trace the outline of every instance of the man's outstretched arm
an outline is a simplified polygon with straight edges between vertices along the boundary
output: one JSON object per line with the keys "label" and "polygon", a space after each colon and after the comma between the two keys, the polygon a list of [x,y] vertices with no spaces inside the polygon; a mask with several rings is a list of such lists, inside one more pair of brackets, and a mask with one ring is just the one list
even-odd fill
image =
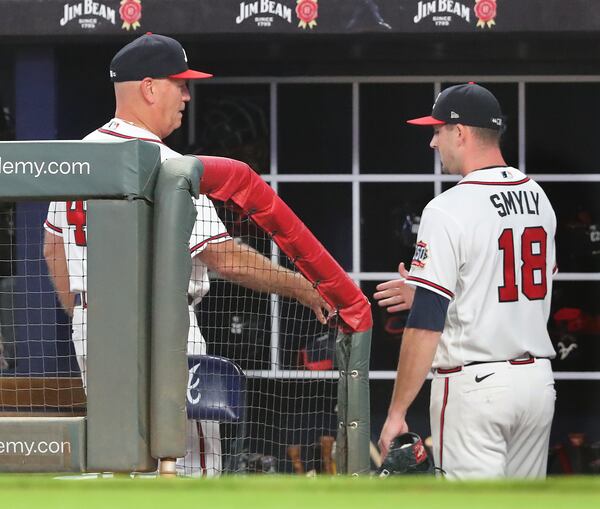
{"label": "man's outstretched arm", "polygon": [[223,277],[253,290],[266,293],[275,293],[281,296],[297,299],[302,304],[312,309],[319,321],[325,325],[327,319],[326,315],[331,313],[332,309],[322,298],[309,281],[300,274],[292,271],[273,262],[249,246],[232,239],[218,243],[209,243],[205,249],[197,255],[202,262]]}

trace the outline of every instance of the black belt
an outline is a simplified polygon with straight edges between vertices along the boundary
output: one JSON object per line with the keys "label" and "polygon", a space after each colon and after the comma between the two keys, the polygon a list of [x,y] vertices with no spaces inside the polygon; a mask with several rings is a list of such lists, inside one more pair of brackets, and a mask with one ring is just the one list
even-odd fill
{"label": "black belt", "polygon": [[80,293],[76,293],[75,295],[74,302],[74,306],[81,306],[85,309],[87,309],[87,301],[86,292],[82,292]]}
{"label": "black belt", "polygon": [[493,363],[506,362],[512,365],[522,365],[533,364],[536,360],[549,359],[548,357],[527,357],[529,358],[507,360],[493,361],[477,361],[471,362],[463,366],[459,366],[452,368],[436,368],[434,371],[439,374],[449,374],[459,372],[465,367],[476,365]]}

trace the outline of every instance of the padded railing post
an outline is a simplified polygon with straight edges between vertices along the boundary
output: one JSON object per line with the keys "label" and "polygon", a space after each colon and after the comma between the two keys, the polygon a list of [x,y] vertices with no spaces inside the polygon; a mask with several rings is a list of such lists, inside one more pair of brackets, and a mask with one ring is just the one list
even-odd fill
{"label": "padded railing post", "polygon": [[370,411],[369,372],[371,329],[365,332],[350,334],[341,334],[337,344],[338,365],[340,372],[340,379],[338,385],[338,437],[336,442],[338,467],[341,473],[356,475],[368,473],[370,466],[369,446],[370,442]]}
{"label": "padded railing post", "polygon": [[336,348],[337,364],[339,372],[337,406],[338,425],[336,443],[336,461],[338,474],[348,474],[348,463],[347,459],[348,451],[347,428],[348,402],[348,382],[347,375],[351,349],[351,343],[352,335],[339,332],[336,344]]}
{"label": "padded railing post", "polygon": [[351,341],[351,351],[347,374],[348,384],[348,413],[347,417],[348,451],[348,473],[352,475],[364,474],[369,472],[370,464],[369,446],[370,442],[370,411],[369,370],[371,334],[371,330],[359,333],[353,333]]}
{"label": "padded railing post", "polygon": [[191,196],[198,197],[200,180],[203,167],[200,161],[190,156],[166,160],[161,167],[155,192],[154,239],[151,369],[151,452],[153,457],[168,460],[163,463],[174,466],[173,460],[186,454],[186,392],[188,379],[187,352],[186,344],[189,322],[187,294],[191,268],[189,241],[196,217],[196,210]]}
{"label": "padded railing post", "polygon": [[[87,203],[88,260],[87,375],[87,468],[93,472],[114,471],[118,472],[151,471],[156,469],[156,461],[151,457],[148,423],[149,408],[148,385],[150,379],[149,368],[149,324],[151,312],[149,301],[152,270],[150,257],[152,209],[146,200],[92,200]],[[108,246],[107,239],[115,243]]]}

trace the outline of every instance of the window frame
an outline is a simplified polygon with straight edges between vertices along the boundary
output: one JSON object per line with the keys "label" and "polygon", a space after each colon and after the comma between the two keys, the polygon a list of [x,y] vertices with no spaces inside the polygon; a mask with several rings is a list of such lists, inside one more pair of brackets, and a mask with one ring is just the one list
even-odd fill
{"label": "window frame", "polygon": [[[432,104],[445,83],[474,81],[484,83],[501,83],[518,84],[518,164],[520,170],[526,173],[526,85],[533,83],[595,83],[600,85],[600,75],[481,75],[477,76],[446,75],[442,76],[374,76],[250,77],[228,77],[190,82],[191,97],[188,119],[188,140],[191,146],[195,139],[195,99],[200,87],[233,84],[263,84],[269,86],[270,102],[270,171],[261,175],[277,192],[280,183],[300,182],[305,183],[323,183],[342,182],[352,184],[352,269],[349,274],[359,285],[363,281],[382,281],[398,277],[397,272],[378,272],[362,271],[360,242],[361,236],[361,184],[371,182],[381,183],[404,182],[427,182],[433,185],[435,197],[442,192],[442,182],[457,182],[460,177],[442,174],[439,154],[435,153],[433,171],[428,173],[377,174],[360,172],[360,88],[362,84],[422,84],[432,86]],[[278,86],[287,84],[351,84],[352,90],[352,173],[310,174],[301,172],[281,174],[278,169]],[[528,174],[538,182],[600,182],[600,163],[595,173],[575,174],[567,173],[542,173]],[[572,272],[556,274],[555,281],[600,281],[600,272]],[[600,372],[575,372],[554,372],[557,380],[600,380]],[[292,374],[278,370],[277,362],[272,360],[269,376],[309,378],[306,373],[296,372]],[[395,380],[396,371],[371,370],[370,379]],[[277,360],[278,328],[275,323],[272,329],[272,358]],[[279,307],[277,296],[271,296],[273,314],[276,315]],[[272,256],[276,260],[280,254],[274,244]],[[337,372],[332,372],[326,378],[337,378]],[[319,373],[319,378],[324,378],[323,373]]]}

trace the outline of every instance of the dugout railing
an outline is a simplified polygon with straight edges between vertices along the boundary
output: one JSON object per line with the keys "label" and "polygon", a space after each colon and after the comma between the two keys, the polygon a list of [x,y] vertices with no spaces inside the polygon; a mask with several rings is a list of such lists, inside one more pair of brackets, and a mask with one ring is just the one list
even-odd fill
{"label": "dugout railing", "polygon": [[[20,414],[0,415],[0,439],[5,443],[17,444],[32,440],[69,443],[68,451],[44,458],[13,448],[12,454],[0,454],[0,471],[107,471],[124,472],[156,470],[159,460],[185,456],[186,394],[188,375],[185,341],[189,319],[187,308],[187,289],[190,273],[190,257],[187,243],[196,215],[191,197],[199,195],[201,178],[204,193],[217,199],[231,201],[244,210],[267,232],[340,315],[337,343],[339,369],[337,459],[339,472],[357,474],[369,470],[369,408],[368,375],[371,317],[367,299],[306,229],[301,243],[295,235],[286,236],[286,227],[303,225],[273,193],[263,214],[256,214],[262,202],[254,203],[252,199],[271,190],[245,164],[216,158],[184,158],[171,160],[161,166],[158,147],[139,141],[116,143],[48,142],[0,143],[2,166],[0,177],[0,201],[88,200],[88,276],[89,300],[87,382],[87,411],[85,416],[60,417]],[[317,264],[309,255],[319,248]],[[240,184],[251,182],[252,192]],[[76,166],[80,172],[65,171]]]}
{"label": "dugout railing", "polygon": [[339,318],[336,345],[339,374],[337,397],[337,407],[338,421],[336,458],[338,470],[343,473],[357,474],[369,471],[370,414],[369,395],[369,363],[372,320],[369,302],[357,286],[293,212],[261,178],[246,164],[235,160],[217,157],[197,156],[202,165],[201,192],[212,199],[234,206],[241,214],[246,216],[272,239],[293,264],[314,286],[336,312]]}

